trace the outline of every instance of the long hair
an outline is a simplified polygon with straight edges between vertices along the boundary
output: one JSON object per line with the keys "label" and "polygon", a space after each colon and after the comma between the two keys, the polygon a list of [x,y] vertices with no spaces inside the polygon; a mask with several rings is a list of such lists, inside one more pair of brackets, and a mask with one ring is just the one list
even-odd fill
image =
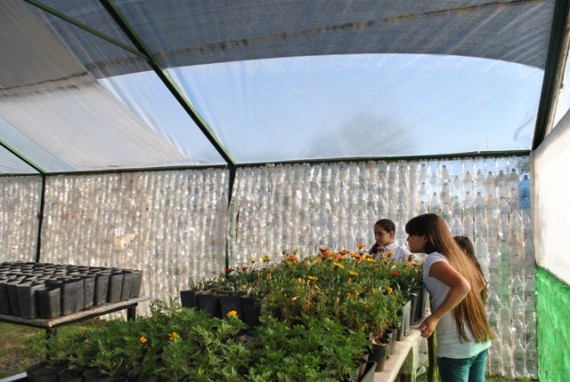
{"label": "long hair", "polygon": [[459,246],[463,251],[469,258],[473,263],[479,272],[482,280],[484,282],[484,286],[481,291],[481,295],[484,305],[487,300],[487,282],[484,275],[480,264],[475,254],[474,246],[472,242],[468,236],[454,236],[454,239]]}
{"label": "long hair", "polygon": [[446,223],[437,214],[429,213],[414,217],[405,225],[405,230],[408,235],[425,235],[427,239],[425,251],[428,255],[433,252],[442,253],[448,260],[450,265],[469,282],[471,287],[466,297],[452,310],[457,326],[460,337],[467,341],[469,340],[465,331],[465,324],[469,328],[476,342],[484,342],[495,337],[487,319],[485,308],[478,287],[481,282],[479,275],[474,265],[464,254],[454,239]]}

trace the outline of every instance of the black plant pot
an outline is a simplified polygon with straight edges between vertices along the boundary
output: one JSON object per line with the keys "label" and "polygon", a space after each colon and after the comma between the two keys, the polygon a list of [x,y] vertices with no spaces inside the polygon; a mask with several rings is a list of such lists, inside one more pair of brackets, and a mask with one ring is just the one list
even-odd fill
{"label": "black plant pot", "polygon": [[59,374],[62,369],[62,366],[56,366],[44,365],[33,371],[33,377],[36,382],[59,382]]}
{"label": "black plant pot", "polygon": [[240,319],[243,318],[242,301],[240,296],[232,295],[221,295],[220,298],[220,309],[221,317],[225,317],[230,311],[235,311]]}
{"label": "black plant pot", "polygon": [[198,303],[199,309],[211,315],[211,316],[221,318],[220,298],[219,295],[209,294],[206,292],[198,292]]}
{"label": "black plant pot", "polygon": [[417,313],[419,298],[419,296],[417,292],[413,292],[409,294],[411,302],[411,315],[410,313],[411,321],[411,326],[416,320]]}
{"label": "black plant pot", "polygon": [[47,319],[57,317],[61,315],[61,288],[58,287],[50,289],[48,286],[43,289],[39,289],[37,292],[38,303],[39,313],[40,317]]}
{"label": "black plant pot", "polygon": [[133,283],[135,276],[133,272],[129,271],[123,271],[123,279],[121,292],[120,299],[122,301],[130,299],[130,295]]}
{"label": "black plant pot", "polygon": [[107,301],[109,281],[110,277],[110,273],[103,271],[96,274],[95,282],[94,305],[98,306],[106,303]]}
{"label": "black plant pot", "polygon": [[[78,284],[76,279],[72,278],[66,278],[63,282],[61,289],[61,312],[63,316],[68,315],[76,312],[78,304],[77,302],[78,296]],[[83,293],[83,290],[80,292]]]}
{"label": "black plant pot", "polygon": [[243,316],[240,316],[246,324],[251,327],[256,327],[260,325],[261,307],[259,302],[253,298],[249,297],[241,297],[242,303]]}
{"label": "black plant pot", "polygon": [[383,371],[385,362],[388,356],[388,351],[389,345],[384,342],[379,344],[373,344],[371,352],[369,356],[369,362],[376,362],[375,372],[379,372]]}
{"label": "black plant pot", "polygon": [[83,381],[86,382],[113,382],[113,377],[111,376],[105,375],[101,373],[98,369],[94,368],[90,369],[87,369],[83,374]]}
{"label": "black plant pot", "polygon": [[140,296],[140,292],[142,284],[142,271],[140,270],[128,270],[133,274],[133,278],[129,297],[132,298],[136,298]]}
{"label": "black plant pot", "polygon": [[82,276],[78,275],[79,276],[74,276],[73,279],[76,284],[77,292],[76,297],[76,301],[75,312],[83,310],[85,302],[84,280],[83,280]]}
{"label": "black plant pot", "polygon": [[1,280],[3,281],[0,281],[0,314],[3,315],[10,315],[11,313],[10,304],[7,285],[9,281],[5,280]]}
{"label": "black plant pot", "polygon": [[95,291],[95,279],[96,281],[95,275],[83,275],[84,298],[84,303],[83,308],[88,309],[94,305]]}
{"label": "black plant pot", "polygon": [[84,369],[78,368],[66,368],[62,370],[61,370],[59,374],[59,382],[83,382],[83,377]]}
{"label": "black plant pot", "polygon": [[16,316],[21,316],[20,308],[17,289],[20,280],[10,280],[7,284],[8,297],[9,301],[11,315]]}
{"label": "black plant pot", "polygon": [[180,297],[181,305],[182,307],[191,308],[197,308],[198,306],[198,297],[195,291],[191,290],[181,290],[180,293]]}
{"label": "black plant pot", "polygon": [[394,332],[392,329],[388,329],[384,331],[384,335],[383,338],[388,342],[389,346],[389,351],[387,359],[390,355],[394,354],[395,348],[395,343]]}
{"label": "black plant pot", "polygon": [[113,271],[110,276],[109,280],[109,284],[107,298],[107,302],[112,303],[119,302],[121,299],[121,295],[124,275],[123,275],[122,271]]}
{"label": "black plant pot", "polygon": [[17,285],[17,290],[19,303],[20,313],[21,317],[29,319],[37,318],[39,310],[38,307],[38,301],[36,292],[40,289],[45,288],[45,284],[42,282],[26,281],[28,282],[21,283]]}

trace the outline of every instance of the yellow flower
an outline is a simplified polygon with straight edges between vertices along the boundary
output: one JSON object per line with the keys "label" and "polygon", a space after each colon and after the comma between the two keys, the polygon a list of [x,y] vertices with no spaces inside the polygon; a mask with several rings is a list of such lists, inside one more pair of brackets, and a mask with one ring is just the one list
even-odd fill
{"label": "yellow flower", "polygon": [[371,263],[375,261],[373,257],[367,257],[366,260],[367,262]]}
{"label": "yellow flower", "polygon": [[169,340],[171,341],[175,341],[179,338],[179,334],[176,332],[173,332],[169,333]]}
{"label": "yellow flower", "polygon": [[359,274],[355,271],[351,270],[347,273],[352,276],[356,276]]}
{"label": "yellow flower", "polygon": [[333,262],[333,265],[337,268],[344,269],[345,266],[342,264],[337,262]]}
{"label": "yellow flower", "polygon": [[387,287],[387,291],[390,295],[393,291],[394,290],[390,287]]}
{"label": "yellow flower", "polygon": [[268,262],[272,259],[270,257],[266,255],[267,256],[263,256],[262,259],[263,262]]}
{"label": "yellow flower", "polygon": [[249,262],[253,264],[257,262],[257,260],[253,258],[252,258],[248,260],[250,261]]}
{"label": "yellow flower", "polygon": [[139,343],[144,344],[148,342],[148,339],[146,337],[142,336],[139,339]]}
{"label": "yellow flower", "polygon": [[227,314],[228,316],[233,317],[237,317],[238,313],[236,310],[230,310]]}
{"label": "yellow flower", "polygon": [[316,276],[309,275],[306,277],[310,280],[311,280],[315,281],[318,280],[318,277]]}

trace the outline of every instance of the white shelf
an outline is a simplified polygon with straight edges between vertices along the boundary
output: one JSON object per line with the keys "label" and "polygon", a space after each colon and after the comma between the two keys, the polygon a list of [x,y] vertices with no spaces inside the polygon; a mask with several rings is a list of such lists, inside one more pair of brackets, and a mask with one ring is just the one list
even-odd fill
{"label": "white shelf", "polygon": [[395,380],[399,374],[402,366],[403,365],[411,350],[418,341],[420,336],[420,330],[411,327],[409,334],[400,341],[396,341],[394,353],[386,360],[383,371],[374,373],[374,382],[390,382]]}

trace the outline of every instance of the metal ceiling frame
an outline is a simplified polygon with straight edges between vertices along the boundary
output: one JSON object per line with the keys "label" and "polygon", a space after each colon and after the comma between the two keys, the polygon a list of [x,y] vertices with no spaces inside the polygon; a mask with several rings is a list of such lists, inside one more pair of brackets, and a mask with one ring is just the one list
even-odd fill
{"label": "metal ceiling frame", "polygon": [[555,6],[553,17],[548,54],[545,66],[543,82],[536,123],[531,150],[535,150],[542,142],[545,138],[547,133],[553,126],[558,98],[560,89],[562,85],[564,72],[568,54],[569,40],[569,21],[570,3],[566,0],[557,0]]}

